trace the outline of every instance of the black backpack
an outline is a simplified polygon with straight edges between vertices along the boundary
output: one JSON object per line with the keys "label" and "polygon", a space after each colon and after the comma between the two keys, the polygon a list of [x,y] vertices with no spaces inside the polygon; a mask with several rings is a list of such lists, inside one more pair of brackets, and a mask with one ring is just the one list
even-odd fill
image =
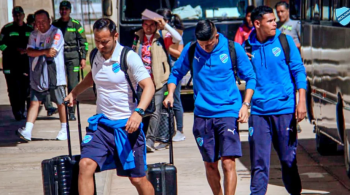
{"label": "black backpack", "polygon": [[[284,53],[287,65],[289,65],[290,61],[290,49],[289,44],[287,40],[287,38],[285,34],[281,33],[278,38],[279,38],[279,40],[282,46],[283,53]],[[247,39],[245,42],[245,46],[244,48],[246,52],[252,53],[252,47],[248,41]]]}
{"label": "black backpack", "polygon": [[[282,33],[278,36],[280,43],[282,47],[283,53],[284,53],[286,62],[288,66],[289,66],[290,61],[290,49],[286,34]],[[247,39],[245,42],[245,46],[244,48],[246,52],[252,53],[252,47],[248,41]],[[295,79],[292,74],[290,68],[290,66],[289,68],[290,72],[290,73],[292,76],[292,80],[295,86]]]}
{"label": "black backpack", "polygon": [[[228,40],[228,43],[230,55],[232,67],[232,69],[234,72],[234,74],[235,78],[239,85],[241,84],[240,79],[238,75],[238,70],[236,53],[234,43],[234,41]],[[188,87],[193,77],[193,62],[196,46],[197,41],[192,41],[190,45],[190,47],[188,51],[188,58],[190,63],[191,77],[188,83],[187,84]]]}
{"label": "black backpack", "polygon": [[[120,67],[121,69],[124,73],[127,81],[133,93],[133,102],[137,101],[139,104],[141,97],[143,91],[141,87],[138,87],[136,92],[133,86],[127,71],[128,71],[127,60],[127,56],[128,52],[132,50],[131,48],[124,46],[124,47],[122,50],[120,58]],[[145,111],[145,115],[144,117],[151,115],[154,111],[155,113],[155,100],[154,95],[151,101],[151,102]],[[92,70],[95,65],[93,63],[95,57],[98,51],[97,48],[94,48],[90,53],[90,59],[91,68]],[[97,97],[96,90],[96,86],[94,82],[93,84],[93,90],[95,94],[95,97]]]}

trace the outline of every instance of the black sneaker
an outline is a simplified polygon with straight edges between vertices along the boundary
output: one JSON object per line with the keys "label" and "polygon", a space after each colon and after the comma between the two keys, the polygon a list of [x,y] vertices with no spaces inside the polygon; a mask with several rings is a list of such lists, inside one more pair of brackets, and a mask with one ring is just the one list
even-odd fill
{"label": "black sneaker", "polygon": [[54,107],[50,108],[47,110],[47,116],[52,116],[53,114],[57,114],[58,113],[58,109]]}
{"label": "black sneaker", "polygon": [[75,117],[74,113],[70,113],[69,116],[69,121],[76,121],[76,117]]}
{"label": "black sneaker", "polygon": [[169,148],[169,144],[167,143],[160,143],[156,148],[156,150],[164,150]]}
{"label": "black sneaker", "polygon": [[147,153],[154,152],[155,151],[154,142],[152,140],[148,139],[147,139],[146,143]]}

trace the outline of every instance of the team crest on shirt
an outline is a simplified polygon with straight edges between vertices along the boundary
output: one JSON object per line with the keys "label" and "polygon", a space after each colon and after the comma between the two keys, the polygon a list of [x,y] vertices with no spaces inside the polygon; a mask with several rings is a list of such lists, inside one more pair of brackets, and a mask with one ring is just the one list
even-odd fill
{"label": "team crest on shirt", "polygon": [[253,127],[249,127],[249,135],[252,136],[254,132],[254,128]]}
{"label": "team crest on shirt", "polygon": [[196,140],[197,142],[200,147],[204,145],[203,144],[204,142],[202,137],[197,137]]}
{"label": "team crest on shirt", "polygon": [[226,63],[228,60],[228,55],[226,54],[221,54],[220,56],[220,60],[224,63]]}
{"label": "team crest on shirt", "polygon": [[90,142],[92,140],[93,136],[89,135],[85,135],[84,140],[83,138],[83,143],[85,143],[85,144]]}
{"label": "team crest on shirt", "polygon": [[120,70],[120,64],[117,62],[112,65],[112,69],[114,73],[118,73]]}
{"label": "team crest on shirt", "polygon": [[276,58],[277,57],[281,54],[281,49],[278,47],[276,47],[272,49],[272,52]]}
{"label": "team crest on shirt", "polygon": [[60,40],[60,34],[55,34],[54,39],[56,40]]}

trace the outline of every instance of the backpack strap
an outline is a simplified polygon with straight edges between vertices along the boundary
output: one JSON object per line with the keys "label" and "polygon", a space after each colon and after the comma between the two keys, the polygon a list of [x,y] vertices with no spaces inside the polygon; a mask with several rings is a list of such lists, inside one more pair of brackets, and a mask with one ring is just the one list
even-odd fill
{"label": "backpack strap", "polygon": [[90,53],[89,57],[91,68],[92,70],[93,66],[94,58],[95,58],[98,51],[97,47],[96,49],[95,47]]}
{"label": "backpack strap", "polygon": [[281,33],[279,36],[279,40],[282,46],[283,51],[284,53],[287,65],[289,65],[290,61],[290,49],[289,44],[287,40],[287,38],[285,34]]}
{"label": "backpack strap", "polygon": [[188,57],[190,65],[190,68],[191,76],[186,86],[186,87],[190,87],[189,86],[193,78],[193,63],[196,46],[197,41],[196,43],[196,41],[192,41],[189,48],[188,53]]}
{"label": "backpack strap", "polygon": [[131,48],[124,46],[124,48],[122,50],[120,58],[120,66],[122,71],[124,72],[125,76],[126,79],[133,93],[133,102],[137,101],[138,103],[139,101],[137,97],[136,92],[133,86],[127,71],[128,71],[127,59],[127,55],[130,50],[132,50]]}
{"label": "backpack strap", "polygon": [[252,47],[248,40],[247,40],[243,43],[245,43],[244,50],[249,53],[251,54],[252,52]]}
{"label": "backpack strap", "polygon": [[234,72],[234,74],[235,78],[239,85],[241,84],[240,79],[238,75],[238,69],[236,53],[235,48],[234,41],[230,40],[228,40],[228,43],[230,55],[231,59],[232,69]]}
{"label": "backpack strap", "polygon": [[[95,58],[98,51],[98,50],[99,49],[95,48],[90,52],[89,59],[91,67],[91,71],[92,70],[94,66],[93,63]],[[94,81],[93,83],[93,91],[95,95],[96,98],[97,96],[96,89],[96,85]]]}
{"label": "backpack strap", "polygon": [[190,65],[191,76],[193,73],[193,63],[196,46],[197,41],[196,43],[196,41],[192,41],[189,48],[188,53],[188,57]]}
{"label": "backpack strap", "polygon": [[162,46],[165,53],[167,57],[167,61],[171,72],[171,70],[170,55],[169,55],[165,45],[163,34],[163,32],[164,31],[160,30],[159,29],[160,39],[158,39],[158,41]]}

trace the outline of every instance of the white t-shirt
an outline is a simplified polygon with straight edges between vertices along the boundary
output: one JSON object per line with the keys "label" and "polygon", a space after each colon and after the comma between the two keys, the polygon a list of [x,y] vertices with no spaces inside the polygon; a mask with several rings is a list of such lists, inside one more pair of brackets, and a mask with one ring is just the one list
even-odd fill
{"label": "white t-shirt", "polygon": [[57,74],[56,72],[57,80],[57,86],[64,85],[66,85],[65,62],[64,64],[64,38],[62,33],[60,29],[51,25],[50,29],[46,32],[42,34],[39,30],[35,30],[31,32],[28,43],[27,48],[37,49],[39,50],[53,48],[57,51],[57,55],[53,58],[56,64],[56,68]]}
{"label": "white t-shirt", "polygon": [[[102,113],[111,120],[125,119],[129,118],[137,106],[137,102],[134,102],[132,91],[127,81],[123,72],[120,67],[120,58],[123,47],[118,42],[110,59],[104,59],[100,52],[97,52],[96,56],[92,65],[92,73],[93,79],[96,85],[97,97],[97,112],[98,114]],[[143,64],[141,59],[135,52],[131,51],[127,54],[128,75],[136,91],[137,84],[144,79],[149,78],[150,76]]]}

